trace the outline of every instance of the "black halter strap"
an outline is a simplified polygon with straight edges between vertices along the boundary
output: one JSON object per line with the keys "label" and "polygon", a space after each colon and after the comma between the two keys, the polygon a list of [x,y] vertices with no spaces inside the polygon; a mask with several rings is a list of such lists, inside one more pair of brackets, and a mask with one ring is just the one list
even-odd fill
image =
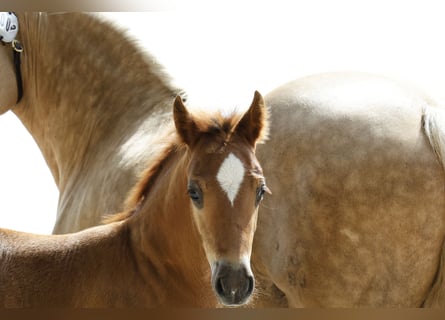
{"label": "black halter strap", "polygon": [[23,52],[23,48],[22,44],[18,41],[17,40],[13,40],[12,44],[13,52],[13,57],[15,69],[17,86],[18,96],[17,102],[18,104],[21,100],[23,96],[23,86],[21,70],[21,53]]}

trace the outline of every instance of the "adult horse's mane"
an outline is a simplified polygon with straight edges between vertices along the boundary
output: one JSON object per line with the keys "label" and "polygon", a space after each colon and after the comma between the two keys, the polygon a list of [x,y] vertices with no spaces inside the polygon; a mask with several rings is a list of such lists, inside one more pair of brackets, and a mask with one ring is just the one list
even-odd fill
{"label": "adult horse's mane", "polygon": [[[119,119],[122,115],[122,107],[145,103],[153,105],[168,97],[173,100],[176,95],[185,96],[184,90],[174,86],[172,79],[153,55],[145,50],[129,32],[99,16],[93,14],[75,13],[66,14],[60,13],[25,13],[20,16],[20,21],[27,32],[21,35],[25,48],[24,69],[35,69],[34,79],[28,79],[24,89],[33,92],[36,97],[44,97],[49,100],[45,103],[55,108],[79,106],[95,113],[96,122],[93,128],[87,129],[96,132],[101,131],[105,132],[110,119],[103,119],[101,115],[107,115]],[[117,100],[121,107],[110,110],[115,105]],[[140,112],[145,110],[141,105]],[[33,96],[25,92],[25,96]],[[37,107],[30,104],[29,108]]]}
{"label": "adult horse's mane", "polygon": [[[185,151],[185,144],[174,129],[173,125],[166,129],[164,133],[153,146],[159,146],[158,155],[156,158],[150,160],[134,188],[130,191],[125,204],[126,209],[122,212],[112,216],[107,217],[103,222],[107,223],[125,220],[134,214],[142,205],[148,193],[149,193],[166,162],[178,152]],[[196,128],[202,135],[207,144],[206,151],[209,153],[221,152],[226,145],[232,140],[233,134],[242,117],[242,114],[233,113],[228,116],[223,116],[220,112],[214,113],[210,118],[206,112],[195,111],[193,114],[193,121]],[[266,136],[260,138],[264,140]]]}

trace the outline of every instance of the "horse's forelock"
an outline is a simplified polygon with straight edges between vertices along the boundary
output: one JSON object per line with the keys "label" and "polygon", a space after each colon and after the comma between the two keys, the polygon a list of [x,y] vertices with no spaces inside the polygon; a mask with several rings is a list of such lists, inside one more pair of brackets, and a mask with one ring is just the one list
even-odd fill
{"label": "horse's forelock", "polygon": [[[176,150],[185,146],[181,143],[178,134],[174,135],[167,135],[173,138],[164,143],[164,148],[159,151],[159,156],[151,161],[151,163],[143,173],[137,183],[130,192],[125,202],[125,210],[120,213],[106,217],[103,223],[108,223],[125,220],[138,211],[141,207],[156,179],[162,169],[164,164],[173,154]],[[224,117],[218,113],[210,117],[205,114],[194,114],[194,120],[198,128],[203,139],[205,139],[206,151],[210,153],[215,153],[220,151],[230,142],[235,129],[241,118],[239,114],[233,114],[227,117]]]}
{"label": "horse's forelock", "polygon": [[222,116],[219,112],[217,114],[211,117],[199,116],[195,119],[197,126],[201,133],[203,139],[204,137],[208,152],[215,152],[226,145],[231,142],[233,134],[239,121],[240,121],[241,117],[239,114],[233,114],[227,117]]}

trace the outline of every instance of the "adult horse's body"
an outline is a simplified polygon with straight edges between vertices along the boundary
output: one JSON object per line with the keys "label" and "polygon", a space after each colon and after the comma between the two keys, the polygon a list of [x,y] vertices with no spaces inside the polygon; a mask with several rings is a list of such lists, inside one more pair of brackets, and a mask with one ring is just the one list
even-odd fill
{"label": "adult horse's body", "polygon": [[0,229],[0,307],[69,306],[73,307],[138,306],[142,307],[175,306],[216,307],[218,303],[212,288],[221,302],[227,305],[240,305],[248,300],[254,288],[254,279],[249,265],[259,203],[267,190],[261,168],[254,154],[256,142],[266,131],[267,112],[261,96],[257,94],[248,112],[243,117],[221,118],[205,118],[193,116],[185,109],[180,98],[176,99],[174,112],[176,132],[167,127],[158,158],[153,160],[127,202],[128,209],[114,219],[121,220],[68,235],[35,235]]}
{"label": "adult horse's body", "polygon": [[[419,306],[423,304],[435,280],[436,272],[442,268],[439,264],[445,232],[444,169],[432,147],[440,154],[443,150],[445,124],[442,112],[420,93],[410,87],[382,77],[356,73],[344,74],[333,73],[308,77],[291,82],[271,92],[266,99],[272,111],[270,142],[259,150],[259,158],[264,160],[264,169],[273,172],[268,181],[274,192],[273,197],[266,202],[260,216],[254,250],[254,265],[258,269],[257,274],[262,274],[284,292],[291,306]],[[444,304],[444,300],[430,299],[428,303]],[[443,291],[443,284],[435,282]]]}
{"label": "adult horse's body", "polygon": [[[385,78],[363,74],[329,74],[300,79],[275,90],[265,98],[271,109],[271,141],[257,150],[265,171],[270,173],[268,183],[274,193],[264,204],[259,220],[253,251],[253,265],[264,293],[255,300],[264,305],[315,306],[411,306],[443,304],[441,250],[444,237],[444,178],[443,167],[431,145],[441,155],[443,139],[440,111],[425,97],[411,88]],[[154,156],[142,148],[151,143],[161,121],[160,117],[176,93],[138,52],[127,49],[130,44],[109,27],[82,15],[60,16],[20,16],[22,30],[20,36],[25,48],[23,66],[24,100],[13,109],[38,142],[61,191],[56,232],[75,231],[99,223],[101,212],[118,212],[124,197],[142,169],[140,163]],[[16,96],[15,82],[11,81],[1,87],[0,106],[13,106]],[[80,39],[65,43],[61,53],[57,38],[73,28],[84,28],[76,33]],[[6,48],[0,48],[2,69],[13,77],[13,69]],[[88,54],[84,46],[91,43],[102,49],[103,55]],[[122,63],[125,67],[106,68]],[[45,29],[50,25],[57,34]]]}

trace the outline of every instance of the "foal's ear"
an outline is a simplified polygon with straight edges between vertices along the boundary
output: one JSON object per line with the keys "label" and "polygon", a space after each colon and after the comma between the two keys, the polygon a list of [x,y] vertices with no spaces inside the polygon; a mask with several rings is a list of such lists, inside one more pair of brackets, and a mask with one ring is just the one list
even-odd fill
{"label": "foal's ear", "polygon": [[174,108],[173,112],[175,125],[177,131],[183,142],[190,146],[192,146],[198,137],[199,135],[199,130],[191,114],[187,110],[180,96],[177,96],[174,102]]}
{"label": "foal's ear", "polygon": [[263,98],[261,94],[257,91],[255,91],[254,97],[250,107],[244,115],[237,125],[235,131],[238,135],[242,136],[247,139],[250,144],[255,147],[256,143],[260,143],[267,139],[268,133],[268,120],[269,116],[268,111]]}

